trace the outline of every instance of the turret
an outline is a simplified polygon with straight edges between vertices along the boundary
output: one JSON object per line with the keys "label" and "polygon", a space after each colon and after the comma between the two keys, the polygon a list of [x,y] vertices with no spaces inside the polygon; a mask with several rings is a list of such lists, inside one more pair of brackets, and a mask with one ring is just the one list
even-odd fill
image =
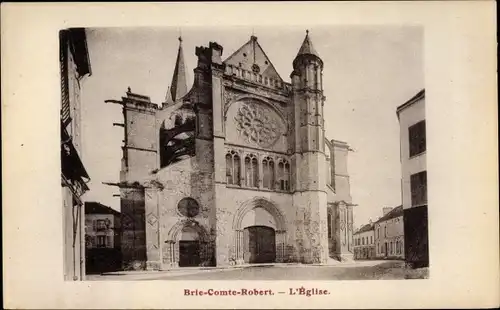
{"label": "turret", "polygon": [[[294,164],[294,206],[296,210],[295,222],[303,227],[304,233],[297,236],[301,263],[326,263],[328,258],[327,210],[326,179],[326,160],[324,151],[325,145],[324,137],[323,104],[324,100],[321,77],[323,66],[323,62],[314,48],[307,31],[306,36],[293,63],[293,71],[291,75],[292,83],[292,102],[295,118],[295,151],[292,160]],[[307,236],[317,235],[313,241]]]}
{"label": "turret", "polygon": [[297,135],[296,140],[296,147],[298,152],[317,151],[324,152],[324,130],[323,107],[324,101],[322,79],[323,62],[314,48],[309,35],[309,31],[306,31],[306,36],[293,63],[293,71],[291,75],[292,82],[293,100],[298,118],[298,126],[296,130]]}
{"label": "turret", "polygon": [[306,36],[300,48],[298,53],[293,62],[293,68],[294,70],[291,75],[293,90],[300,90],[321,91],[323,90],[322,83],[322,78],[323,62],[314,48],[309,36],[309,30],[306,31]]}

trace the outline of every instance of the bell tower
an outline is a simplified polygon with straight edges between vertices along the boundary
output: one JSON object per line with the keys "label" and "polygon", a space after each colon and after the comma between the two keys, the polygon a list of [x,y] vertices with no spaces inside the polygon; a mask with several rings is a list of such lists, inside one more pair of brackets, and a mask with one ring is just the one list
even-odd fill
{"label": "bell tower", "polygon": [[328,259],[327,210],[326,175],[327,171],[325,155],[323,106],[324,102],[322,79],[323,62],[314,48],[309,35],[309,31],[306,31],[306,36],[293,63],[293,71],[291,75],[292,85],[292,100],[295,117],[295,142],[294,151],[295,181],[294,206],[296,210],[296,221],[300,228],[296,231],[295,240],[299,258],[304,263],[325,263]]}

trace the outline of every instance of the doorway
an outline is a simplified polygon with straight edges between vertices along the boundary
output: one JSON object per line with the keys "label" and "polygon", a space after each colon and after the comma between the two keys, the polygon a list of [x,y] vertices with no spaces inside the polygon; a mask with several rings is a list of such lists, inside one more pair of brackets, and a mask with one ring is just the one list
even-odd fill
{"label": "doorway", "polygon": [[199,266],[200,262],[200,246],[198,241],[188,241],[181,240],[179,243],[179,267],[190,267]]}
{"label": "doorway", "polygon": [[190,267],[199,266],[201,262],[200,249],[200,242],[198,232],[194,228],[190,227],[185,227],[182,231],[180,240],[179,241],[179,267]]}
{"label": "doorway", "polygon": [[251,264],[256,263],[272,263],[276,261],[276,252],[275,231],[273,228],[265,226],[251,226],[244,229],[244,243],[245,247],[244,256],[244,261]]}

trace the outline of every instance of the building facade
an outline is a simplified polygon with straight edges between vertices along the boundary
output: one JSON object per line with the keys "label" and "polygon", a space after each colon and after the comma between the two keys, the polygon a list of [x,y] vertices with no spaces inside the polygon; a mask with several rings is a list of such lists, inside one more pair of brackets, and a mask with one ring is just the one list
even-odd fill
{"label": "building facade", "polygon": [[404,212],[405,240],[406,247],[405,250],[407,264],[411,267],[427,267],[429,263],[428,236],[427,180],[426,161],[426,136],[425,113],[425,90],[422,90],[412,98],[397,109],[397,114],[400,126],[401,163],[402,169],[402,195]]}
{"label": "building facade", "polygon": [[376,245],[375,235],[374,231],[375,231],[373,223],[372,224],[370,220],[370,223],[363,226],[357,231],[353,234],[354,248],[354,259],[359,260],[371,259],[375,258],[375,243]]}
{"label": "building facade", "polygon": [[375,242],[375,255],[377,258],[392,259],[404,259],[405,255],[404,243],[405,244],[403,213],[403,206],[399,206],[392,209],[390,208],[384,208],[384,215],[376,221],[374,226]]}
{"label": "building facade", "polygon": [[81,90],[84,77],[89,76],[91,72],[90,60],[87,47],[85,29],[71,29],[60,31],[60,54],[61,100],[61,177],[63,209],[63,229],[64,235],[63,239],[64,275],[65,280],[83,280],[85,276],[85,261],[84,222],[85,218],[82,197],[89,189],[86,183],[90,180],[82,160],[82,143],[81,128],[82,122]]}
{"label": "building facade", "polygon": [[85,237],[86,259],[86,269],[87,273],[110,271],[121,269],[121,213],[109,207],[96,202],[85,202]]}
{"label": "building facade", "polygon": [[347,165],[348,143],[325,138],[323,111],[324,100],[322,79],[323,63],[307,34],[296,57],[291,63],[291,82],[286,82],[277,72],[255,36],[223,61],[223,47],[213,41],[206,47],[196,47],[197,60],[193,87],[187,88],[181,37],[172,83],[161,107],[151,102],[149,97],[132,93],[131,88],[121,100],[107,100],[123,106],[125,139],[120,183],[114,184],[120,187],[122,193],[121,208],[123,219],[122,249],[124,257],[124,268],[141,268],[156,269],[189,266],[215,265],[220,266],[250,263],[279,262],[325,263],[330,259],[351,260],[353,255],[352,228],[352,203]]}

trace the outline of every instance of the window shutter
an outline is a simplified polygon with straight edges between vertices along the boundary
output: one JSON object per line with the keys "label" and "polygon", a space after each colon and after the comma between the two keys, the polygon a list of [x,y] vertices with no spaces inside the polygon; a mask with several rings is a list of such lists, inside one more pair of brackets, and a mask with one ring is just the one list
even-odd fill
{"label": "window shutter", "polygon": [[70,109],[69,93],[68,78],[68,56],[67,58],[69,40],[68,42],[66,31],[61,31],[60,38],[60,67],[61,89],[61,121],[64,128],[71,122]]}

